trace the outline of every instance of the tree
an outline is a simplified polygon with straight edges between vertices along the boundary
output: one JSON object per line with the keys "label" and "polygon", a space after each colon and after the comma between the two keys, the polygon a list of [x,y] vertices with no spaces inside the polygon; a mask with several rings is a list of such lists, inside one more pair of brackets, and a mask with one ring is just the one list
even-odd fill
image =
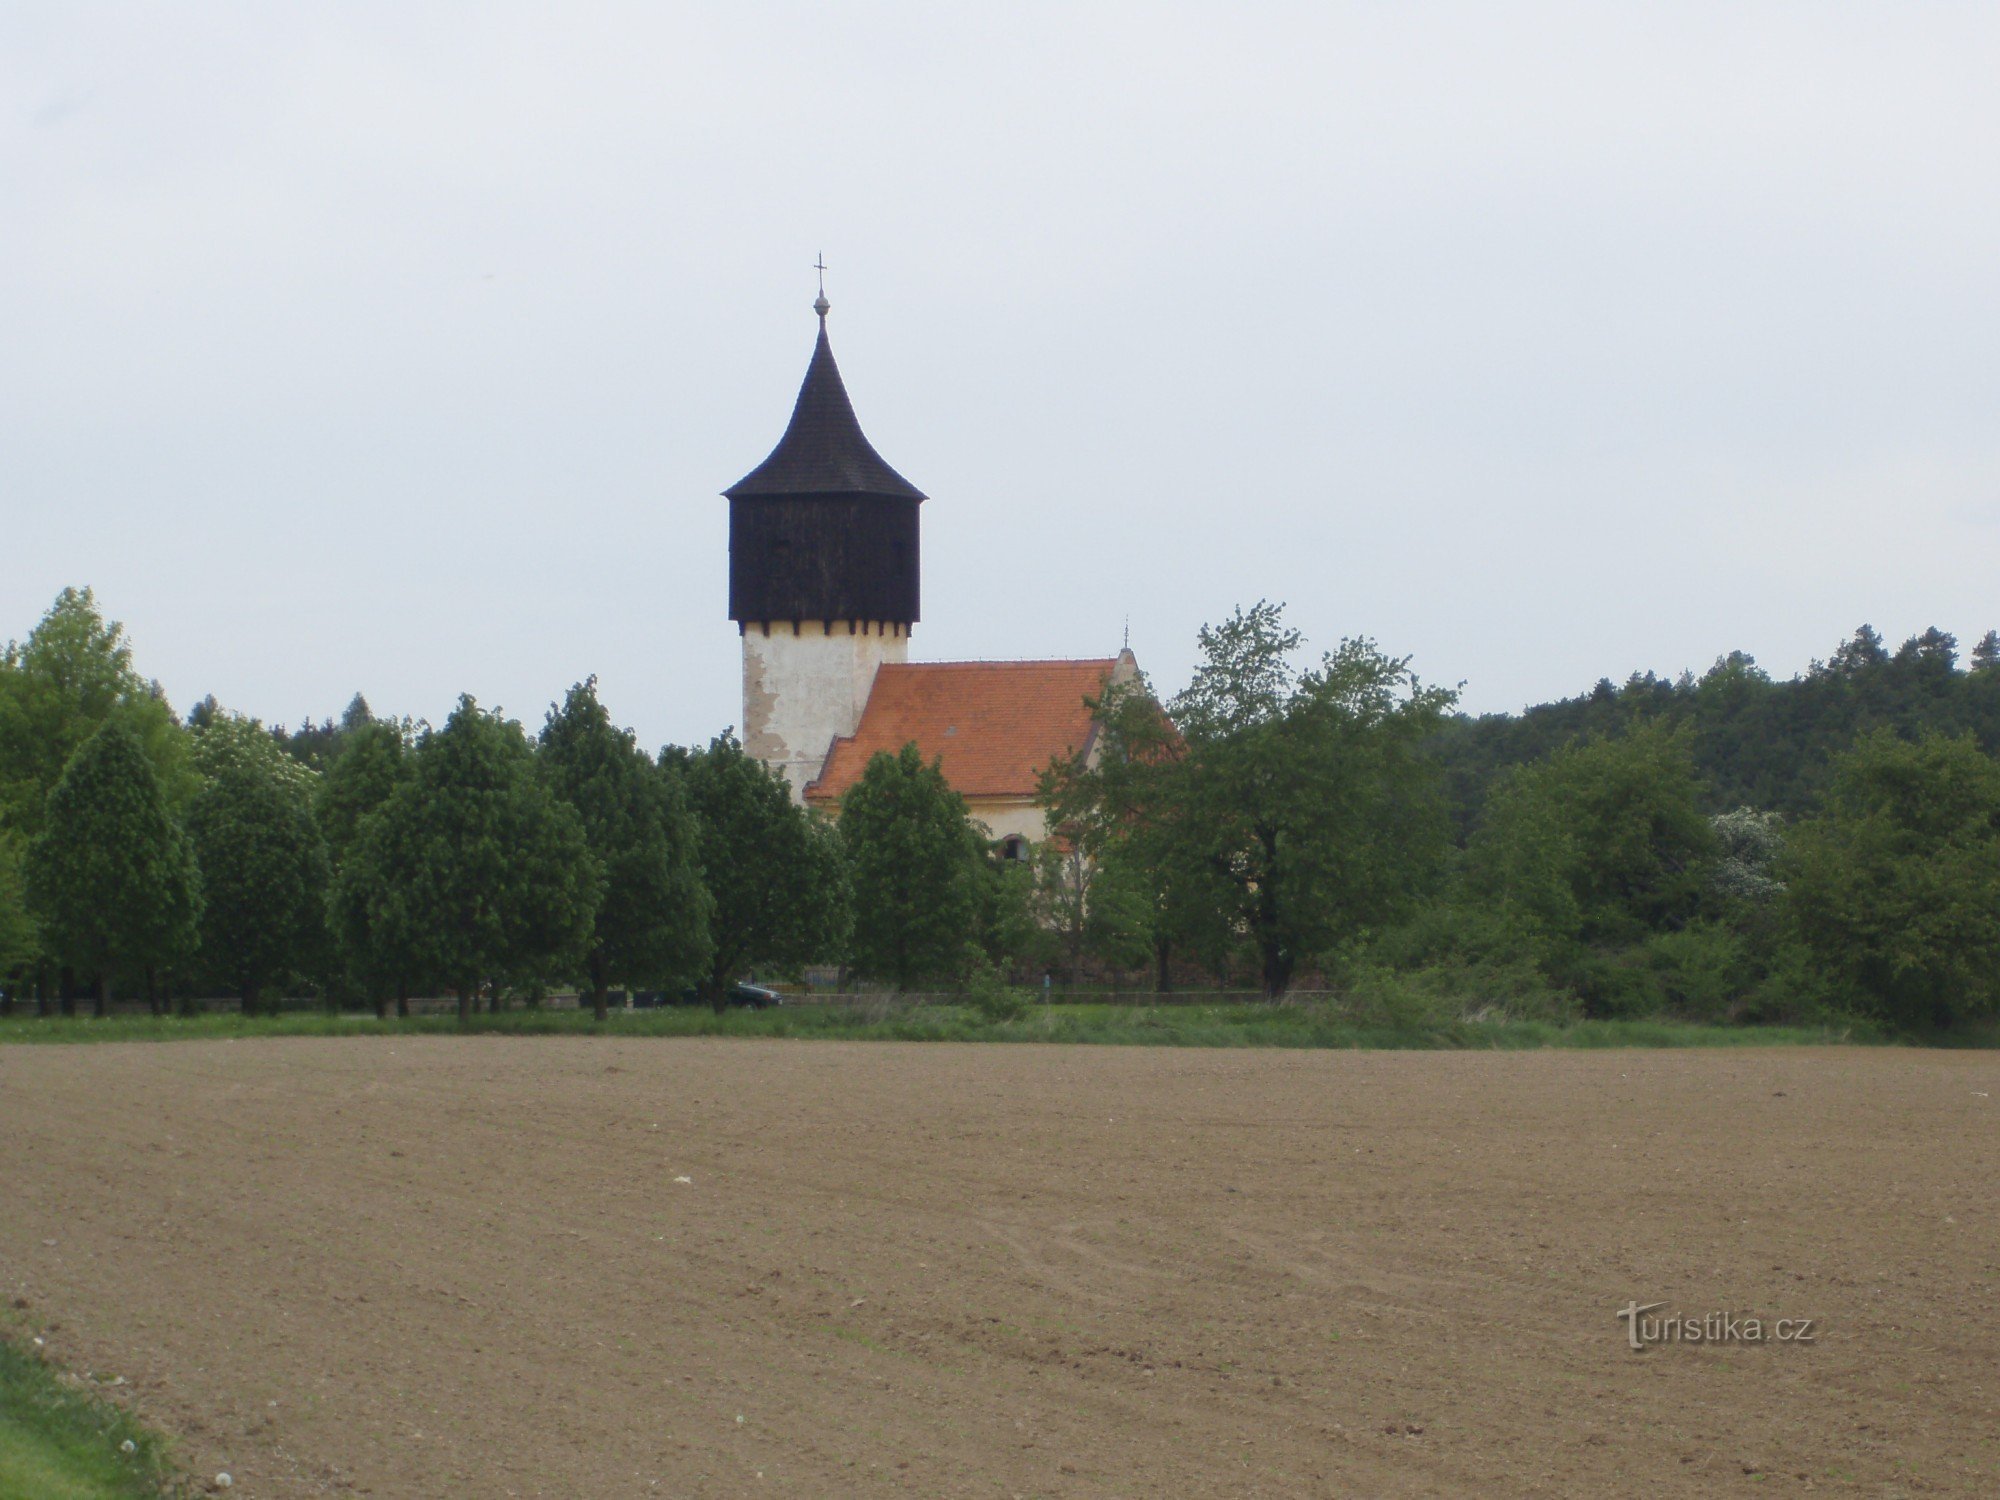
{"label": "tree", "polygon": [[900,989],[955,979],[963,973],[978,911],[981,841],[971,825],[963,798],[949,786],[937,762],[926,764],[913,743],[896,754],[877,753],[842,800],[839,828],[847,851],[853,902],[851,960],[859,975],[889,980]]}
{"label": "tree", "polygon": [[1180,837],[1229,894],[1229,923],[1249,936],[1268,995],[1282,995],[1297,964],[1395,915],[1421,893],[1436,873],[1449,837],[1433,766],[1419,751],[1456,694],[1419,683],[1405,661],[1384,656],[1367,639],[1346,640],[1316,668],[1295,675],[1289,659],[1301,638],[1282,624],[1280,607],[1261,603],[1200,634],[1202,657],[1190,686],[1172,703],[1172,715],[1188,745],[1175,789]]}
{"label": "tree", "polygon": [[1989,629],[1974,646],[1970,655],[1971,670],[1975,672],[1986,671],[2000,664],[2000,631]]}
{"label": "tree", "polygon": [[1093,820],[1133,821],[1132,842],[1153,869],[1175,874],[1160,890],[1200,927],[1212,924],[1243,935],[1254,952],[1267,995],[1282,996],[1299,964],[1350,940],[1405,908],[1434,878],[1449,838],[1435,763],[1421,751],[1456,695],[1419,682],[1405,661],[1386,657],[1367,639],[1350,640],[1303,672],[1292,661],[1303,639],[1282,622],[1282,607],[1262,602],[1200,632],[1201,659],[1191,684],[1170,704],[1170,719],[1132,695],[1100,715],[1101,749],[1094,765],[1072,765],[1058,804],[1059,818],[1090,808]]}
{"label": "tree", "polygon": [[596,912],[584,962],[596,1019],[607,1018],[607,988],[613,980],[674,989],[703,975],[709,956],[708,918],[711,902],[702,881],[697,852],[698,834],[678,778],[663,775],[627,730],[616,729],[597,697],[595,677],[572,688],[560,709],[551,707],[540,741],[538,763],[550,789],[579,815],[587,844],[604,872],[603,898]]}
{"label": "tree", "polygon": [[426,736],[413,757],[412,772],[363,824],[341,880],[340,906],[354,908],[342,925],[351,937],[356,926],[385,949],[380,964],[391,971],[440,979],[456,988],[461,1022],[485,982],[533,982],[576,970],[583,958],[600,894],[601,874],[575,812],[548,792],[536,774],[531,750],[519,724],[484,711],[467,695],[441,729]]}
{"label": "tree", "polygon": [[31,838],[39,829],[46,799],[76,752],[106,722],[116,718],[138,740],[172,810],[182,809],[198,784],[190,769],[184,734],[156,684],[142,679],[134,669],[121,624],[104,622],[90,590],[65,589],[25,642],[10,642],[0,653],[0,821]]}
{"label": "tree", "polygon": [[712,900],[710,965],[701,989],[718,1010],[725,1004],[729,985],[760,965],[789,969],[842,956],[852,917],[845,864],[838,833],[792,802],[785,779],[746,755],[732,735],[724,734],[696,753],[669,748],[660,756],[663,773],[681,778],[699,833],[700,862]]}
{"label": "tree", "polygon": [[1823,813],[1795,829],[1780,868],[1787,878],[1786,903],[1794,927],[1824,979],[1844,1001],[1908,1026],[1947,1025],[2000,1010],[2000,832],[2000,765],[1969,738],[1931,734],[1911,743],[1884,729],[1862,739],[1838,764]]}
{"label": "tree", "polygon": [[407,1015],[409,990],[417,975],[412,945],[387,928],[378,932],[371,927],[371,890],[381,904],[392,902],[391,881],[356,857],[365,821],[383,807],[409,772],[411,759],[405,733],[398,725],[369,721],[352,726],[318,785],[314,807],[326,847],[331,874],[327,919],[341,982],[372,1004],[379,1018],[386,1016],[388,998],[393,990],[400,1014]]}
{"label": "tree", "polygon": [[160,782],[135,733],[114,719],[103,724],[75,754],[49,795],[42,826],[31,847],[28,868],[30,898],[44,941],[57,960],[92,978],[96,1014],[105,1015],[111,984],[134,978],[145,979],[150,992],[156,971],[191,952],[201,911],[198,872],[189,844],[171,815]]}
{"label": "tree", "polygon": [[188,830],[201,871],[203,911],[200,930],[203,965],[238,992],[245,1016],[257,1014],[266,984],[286,973],[316,973],[325,953],[325,908],[329,871],[324,841],[312,815],[311,788],[256,757],[225,762],[196,796],[188,818]]}
{"label": "tree", "polygon": [[0,991],[4,991],[4,1002],[0,1002],[0,1015],[11,1014],[15,993],[14,977],[32,960],[37,948],[36,932],[28,904],[26,876],[26,842],[18,833],[0,827]]}
{"label": "tree", "polygon": [[1782,817],[1775,813],[1743,807],[1711,817],[1717,856],[1711,875],[1712,886],[1728,901],[1760,906],[1782,894],[1785,885],[1773,872],[1782,857],[1785,841]]}
{"label": "tree", "polygon": [[1696,917],[1709,886],[1717,833],[1702,811],[1690,731],[1655,722],[1635,725],[1624,735],[1573,743],[1500,778],[1468,849],[1473,886],[1553,979],[1578,987],[1590,1012],[1603,1015],[1629,1008],[1632,998],[1617,991],[1630,972],[1614,956],[1659,932],[1677,930]]}
{"label": "tree", "polygon": [[1837,648],[1828,665],[1830,670],[1836,675],[1852,677],[1886,664],[1890,657],[1880,635],[1872,626],[1863,623],[1849,640]]}
{"label": "tree", "polygon": [[213,779],[232,767],[251,767],[310,798],[316,794],[320,774],[287,754],[277,738],[257,720],[220,709],[211,697],[198,725],[191,730],[191,766],[200,778]]}
{"label": "tree", "polygon": [[330,860],[337,870],[358,838],[363,821],[386,802],[407,771],[408,749],[404,733],[394,724],[370,721],[352,729],[328,769],[319,780],[315,799],[317,815]]}
{"label": "tree", "polygon": [[1055,931],[1046,919],[1041,880],[1046,845],[1037,847],[1026,861],[1008,853],[1008,840],[988,841],[979,825],[974,824],[978,853],[973,884],[977,946],[985,961],[1004,976],[1026,968],[1043,971],[1055,952]]}
{"label": "tree", "polygon": [[[1081,927],[1078,957],[1090,957],[1116,971],[1138,968],[1172,950],[1177,924],[1162,897],[1173,889],[1130,855],[1129,845],[1110,844],[1097,859],[1085,861],[1076,850],[1062,853],[1054,888],[1065,892],[1063,904],[1071,908],[1068,920],[1073,922],[1080,905]],[[1162,971],[1155,976],[1155,985],[1162,993],[1171,988],[1170,976]]]}

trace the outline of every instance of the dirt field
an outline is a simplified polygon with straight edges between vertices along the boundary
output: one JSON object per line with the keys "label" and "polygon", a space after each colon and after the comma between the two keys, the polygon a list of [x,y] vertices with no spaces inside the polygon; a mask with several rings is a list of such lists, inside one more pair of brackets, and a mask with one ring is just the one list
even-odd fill
{"label": "dirt field", "polygon": [[[1891,1050],[1406,1054],[759,1042],[469,1038],[0,1048],[0,1286],[71,1367],[117,1377],[204,1475],[229,1470],[246,1496],[1277,1495],[1999,1493],[2000,1057]],[[1815,1342],[1629,1348],[1615,1310],[1628,1301],[1818,1321]]]}

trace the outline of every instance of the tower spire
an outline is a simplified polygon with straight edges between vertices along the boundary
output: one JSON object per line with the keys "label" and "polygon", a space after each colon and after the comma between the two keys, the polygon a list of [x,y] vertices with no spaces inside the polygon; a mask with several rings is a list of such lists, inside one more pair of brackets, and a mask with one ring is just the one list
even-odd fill
{"label": "tower spire", "polygon": [[814,268],[818,274],[818,294],[813,305],[815,311],[823,323],[830,309],[830,304],[825,296],[824,277],[827,268],[821,251],[815,259]]}

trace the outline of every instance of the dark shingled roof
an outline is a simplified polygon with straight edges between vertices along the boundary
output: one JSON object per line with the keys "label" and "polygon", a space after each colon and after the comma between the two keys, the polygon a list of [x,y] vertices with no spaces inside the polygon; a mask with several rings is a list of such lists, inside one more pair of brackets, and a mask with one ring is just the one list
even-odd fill
{"label": "dark shingled roof", "polygon": [[888,465],[863,436],[833,356],[822,316],[817,343],[785,434],[764,462],[724,493],[730,499],[763,496],[857,493],[920,500],[926,497]]}

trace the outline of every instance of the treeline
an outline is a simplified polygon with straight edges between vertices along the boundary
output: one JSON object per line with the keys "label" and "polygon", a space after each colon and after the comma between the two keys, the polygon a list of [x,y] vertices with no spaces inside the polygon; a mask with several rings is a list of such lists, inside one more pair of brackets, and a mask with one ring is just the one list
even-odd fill
{"label": "treeline", "polygon": [[462,1015],[576,987],[602,1011],[614,986],[697,996],[719,1006],[735,980],[822,965],[901,989],[955,988],[992,1016],[1020,1009],[1019,985],[1052,970],[1068,980],[1333,988],[1385,1011],[1809,1021],[1850,1013],[1925,1028],[1993,1014],[2000,994],[2000,644],[1990,632],[1962,668],[1950,637],[1932,630],[1893,654],[1866,628],[1801,679],[1775,683],[1735,655],[1698,681],[1642,678],[1514,718],[1455,716],[1455,698],[1363,639],[1312,660],[1275,605],[1259,604],[1203,631],[1193,682],[1167,700],[1136,684],[1098,702],[1094,754],[1048,768],[1041,791],[1055,832],[1025,861],[1004,859],[939,772],[912,748],[875,758],[833,822],[805,810],[730,738],[650,754],[614,723],[587,680],[551,707],[536,734],[465,699],[440,727],[378,719],[358,697],[340,719],[274,732],[205,700],[180,721],[86,592],[66,592],[31,634],[0,657],[0,991],[47,1011],[141,997],[157,1012],[228,994],[251,1013],[288,994],[385,1013],[419,995],[455,994]]}
{"label": "treeline", "polygon": [[1447,769],[1454,819],[1461,833],[1470,832],[1497,772],[1535,760],[1579,739],[1620,735],[1636,725],[1659,723],[1688,729],[1703,805],[1713,813],[1746,805],[1794,817],[1814,810],[1831,784],[1836,760],[1860,739],[1879,729],[1910,739],[1929,733],[1971,736],[1987,753],[2000,753],[2000,654],[2000,633],[1988,630],[1961,665],[1957,638],[1932,626],[1891,652],[1878,632],[1866,624],[1798,678],[1775,680],[1743,652],[1731,652],[1700,677],[1633,674],[1621,687],[1604,678],[1588,694],[1527,709],[1522,715],[1458,716],[1441,733],[1437,749]]}
{"label": "treeline", "polygon": [[1512,718],[1452,717],[1453,694],[1426,686],[1363,640],[1299,668],[1300,638],[1262,604],[1202,633],[1202,662],[1190,687],[1164,706],[1133,690],[1102,706],[1102,757],[1053,772],[1044,790],[1095,882],[1137,893],[1162,970],[1175,947],[1219,968],[1248,950],[1270,995],[1282,994],[1305,965],[1341,990],[1407,1012],[1446,1010],[1622,1017],[1666,1013],[1707,1020],[1820,1020],[1848,1013],[1924,1029],[1994,1014],[2000,988],[2000,639],[1989,631],[1961,671],[1952,637],[1932,629],[1891,655],[1867,627],[1801,679],[1777,684],[1736,654],[1699,681],[1644,678]]}
{"label": "treeline", "polygon": [[704,749],[647,755],[599,704],[593,681],[573,688],[536,735],[464,698],[441,728],[378,720],[358,698],[340,721],[307,733],[277,734],[206,701],[180,723],[156,685],[138,675],[119,627],[103,621],[89,592],[66,591],[34,631],[0,657],[0,982],[11,1010],[25,992],[43,1012],[143,995],[155,1013],[228,994],[252,1014],[284,994],[310,993],[329,1004],[405,1010],[412,995],[456,994],[462,1014],[578,984],[602,1011],[611,986],[697,992],[719,1003],[731,980],[760,967],[791,968],[844,950],[849,922],[848,856],[834,830],[793,805],[781,783],[725,736]]}

